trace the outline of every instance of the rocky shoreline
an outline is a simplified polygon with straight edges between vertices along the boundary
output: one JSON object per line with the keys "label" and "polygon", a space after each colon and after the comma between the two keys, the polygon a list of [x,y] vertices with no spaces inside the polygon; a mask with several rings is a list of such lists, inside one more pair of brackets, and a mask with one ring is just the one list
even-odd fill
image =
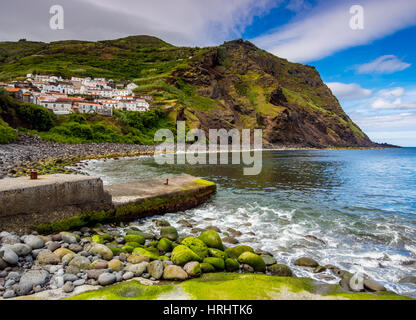
{"label": "rocky shoreline", "polygon": [[[147,285],[156,284],[160,281],[183,281],[206,274],[225,272],[244,274],[263,274],[280,277],[294,277],[290,266],[279,264],[273,254],[247,246],[235,244],[229,245],[232,240],[231,235],[240,233],[240,231],[228,228],[229,237],[221,238],[215,227],[209,227],[204,230],[190,230],[193,235],[189,235],[185,220],[181,221],[184,228],[179,231],[167,221],[154,219],[154,227],[157,232],[151,233],[147,230],[143,230],[139,220],[128,225],[120,224],[97,225],[91,228],[85,227],[72,232],[63,232],[46,236],[35,233],[28,235],[4,232],[0,232],[0,298],[6,299],[34,294],[53,292],[59,289],[63,298],[74,293],[80,293],[86,285],[86,291],[138,278],[148,281]],[[338,289],[342,292],[386,292],[386,287],[366,277],[361,284],[354,285],[352,279],[353,275],[332,265],[321,266],[318,262],[308,257],[300,257],[293,262],[295,266],[308,268],[316,274],[330,270],[334,276],[340,280]]]}
{"label": "rocky shoreline", "polygon": [[36,136],[25,134],[20,134],[17,140],[13,144],[0,145],[0,178],[21,176],[27,174],[28,170],[34,169],[39,171],[40,174],[63,173],[68,173],[73,172],[65,167],[84,159],[146,155],[150,155],[154,153],[154,146],[139,145],[112,143],[92,143],[76,145],[64,144],[43,140]]}

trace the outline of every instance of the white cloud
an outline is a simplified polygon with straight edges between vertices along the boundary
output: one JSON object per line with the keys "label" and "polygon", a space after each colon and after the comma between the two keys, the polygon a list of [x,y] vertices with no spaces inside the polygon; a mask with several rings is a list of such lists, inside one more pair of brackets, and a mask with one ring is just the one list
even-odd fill
{"label": "white cloud", "polygon": [[2,0],[0,14],[0,41],[26,38],[32,40],[47,41],[71,39],[88,40],[101,40],[141,34],[153,35],[173,44],[195,46],[216,45],[221,42],[239,37],[245,28],[252,23],[253,18],[265,14],[272,8],[280,5],[283,0],[178,0],[172,1],[160,0],[64,0],[59,1],[64,8],[65,20],[65,29],[56,31],[49,28],[49,9],[51,5],[56,4],[56,0],[38,0],[34,1],[20,0],[6,1]]}
{"label": "white cloud", "polygon": [[390,74],[398,71],[402,71],[410,67],[411,64],[404,62],[399,59],[394,55],[384,55],[368,63],[358,66],[357,71],[358,73],[363,74],[379,73],[382,74]]}
{"label": "white cloud", "polygon": [[371,104],[371,109],[411,109],[416,108],[416,102],[409,100],[413,98],[405,92],[405,88],[397,87],[399,88],[388,89],[382,90],[378,92],[374,98],[373,102]]}
{"label": "white cloud", "polygon": [[326,83],[333,93],[338,99],[359,99],[368,97],[372,94],[372,90],[362,88],[360,85],[354,83],[350,84],[346,84],[337,82],[329,82],[331,83]]}
{"label": "white cloud", "polygon": [[359,4],[363,6],[365,19],[364,30],[352,30],[349,25],[352,16],[349,11],[351,5],[357,4],[351,1],[343,1],[328,5],[328,2],[316,7],[307,18],[296,20],[283,27],[277,29],[266,35],[251,40],[256,44],[278,56],[294,61],[303,62],[318,60],[341,50],[351,47],[366,44],[372,41],[393,33],[408,26],[416,25],[416,0],[361,0]]}

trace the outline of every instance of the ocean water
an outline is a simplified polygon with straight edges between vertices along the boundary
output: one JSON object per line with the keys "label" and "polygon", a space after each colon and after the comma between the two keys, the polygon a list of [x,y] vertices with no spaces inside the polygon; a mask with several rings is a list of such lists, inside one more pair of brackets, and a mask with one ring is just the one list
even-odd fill
{"label": "ocean water", "polygon": [[[196,227],[217,226],[224,232],[229,226],[240,231],[244,234],[237,238],[240,242],[273,253],[279,263],[288,264],[297,276],[305,276],[336,284],[340,279],[322,279],[322,274],[313,274],[310,270],[293,266],[293,262],[297,257],[306,256],[314,258],[322,265],[331,264],[353,273],[361,271],[396,293],[416,297],[416,285],[398,284],[399,279],[408,276],[416,276],[416,148],[399,149],[369,150],[335,150],[263,151],[263,170],[258,176],[243,176],[243,165],[157,165],[153,157],[146,157],[115,160],[93,160],[82,170],[92,175],[100,176],[106,184],[129,181],[144,178],[153,178],[186,173],[213,181],[218,184],[218,193],[208,202],[200,207],[186,212]],[[175,225],[183,216],[172,213],[164,216]],[[150,218],[139,221],[147,229],[153,228]]]}

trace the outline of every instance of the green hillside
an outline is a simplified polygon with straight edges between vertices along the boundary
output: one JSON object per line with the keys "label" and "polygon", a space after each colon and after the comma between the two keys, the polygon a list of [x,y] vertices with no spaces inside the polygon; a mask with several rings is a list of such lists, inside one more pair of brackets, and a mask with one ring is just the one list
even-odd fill
{"label": "green hillside", "polygon": [[[91,77],[103,77],[120,81],[132,81],[138,85],[136,94],[148,94],[154,97],[153,105],[164,109],[169,105],[170,115],[162,115],[163,121],[159,125],[174,125],[175,120],[184,120],[189,128],[200,128],[206,131],[211,128],[263,129],[264,142],[273,144],[315,147],[362,147],[374,145],[343,111],[336,98],[322,81],[316,68],[289,62],[257,48],[249,42],[240,40],[228,42],[218,47],[198,48],[176,47],[156,38],[148,36],[133,36],[121,39],[95,42],[75,41],[64,41],[45,43],[24,41],[0,43],[0,81],[7,81],[22,77],[29,73],[60,75],[67,78],[72,76]],[[116,114],[113,120],[100,120],[97,122],[111,122],[119,128],[120,117]],[[67,135],[63,129],[42,136],[54,139],[56,134]],[[130,142],[141,143],[146,139],[126,139]],[[67,121],[73,120],[57,120],[60,126]],[[116,133],[121,137],[126,133],[122,130]],[[88,126],[94,120],[87,119]]]}

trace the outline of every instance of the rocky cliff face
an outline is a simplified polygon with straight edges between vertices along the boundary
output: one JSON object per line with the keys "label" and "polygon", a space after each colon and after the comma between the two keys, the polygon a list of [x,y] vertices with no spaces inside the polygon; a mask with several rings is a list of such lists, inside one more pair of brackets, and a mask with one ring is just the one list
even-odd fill
{"label": "rocky cliff face", "polygon": [[182,89],[188,85],[196,89],[196,94],[215,101],[212,107],[198,108],[182,107],[178,113],[178,120],[186,120],[191,128],[199,127],[205,130],[212,128],[251,128],[263,128],[264,142],[269,144],[314,147],[366,147],[375,145],[369,139],[351,120],[342,109],[338,101],[321,79],[319,74],[314,67],[291,63],[259,49],[249,42],[237,40],[210,49],[186,69],[174,72],[168,82]]}

